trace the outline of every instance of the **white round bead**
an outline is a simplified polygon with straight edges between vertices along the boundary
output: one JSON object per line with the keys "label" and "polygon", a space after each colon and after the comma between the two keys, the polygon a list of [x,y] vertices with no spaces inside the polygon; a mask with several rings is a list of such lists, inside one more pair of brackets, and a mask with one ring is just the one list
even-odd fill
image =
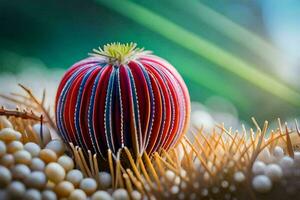
{"label": "white round bead", "polygon": [[202,169],[202,165],[200,160],[199,159],[195,159],[194,164],[194,166],[197,171],[201,171]]}
{"label": "white round bead", "polygon": [[5,128],[0,131],[0,140],[4,141],[4,142],[8,143],[15,140],[20,140],[22,136],[22,134],[17,131],[13,130],[15,129],[9,128]]}
{"label": "white round bead", "polygon": [[113,200],[112,196],[107,192],[105,191],[98,191],[96,192],[92,195],[91,200]]}
{"label": "white round bead", "polygon": [[136,190],[135,190],[131,192],[131,196],[133,200],[141,200],[142,198],[142,194]]}
{"label": "white round bead", "polygon": [[180,188],[184,190],[184,189],[188,188],[186,187],[188,186],[186,181],[181,181],[180,186]]}
{"label": "white round bead", "polygon": [[294,162],[294,161],[291,157],[287,156],[283,156],[285,157],[282,157],[279,163],[282,169],[287,169],[293,166]]}
{"label": "white round bead", "polygon": [[31,172],[28,166],[23,164],[19,164],[15,165],[12,169],[12,174],[14,179],[22,180],[26,178],[30,173]]}
{"label": "white round bead", "polygon": [[56,185],[57,184],[51,181],[48,181],[46,185],[45,190],[49,190],[53,191],[54,187],[55,188]]}
{"label": "white round bead", "polygon": [[58,196],[58,197],[62,198],[63,197],[67,198],[74,190],[74,185],[71,183],[67,181],[63,181],[59,183],[55,186],[54,190]]}
{"label": "white round bead", "polygon": [[14,160],[14,156],[10,154],[5,154],[0,160],[0,164],[4,166],[9,168],[14,165],[15,161]]}
{"label": "white round bead", "polygon": [[283,174],[282,170],[280,166],[276,164],[270,164],[266,167],[265,172],[265,174],[273,181],[279,181],[283,175]]}
{"label": "white round bead", "polygon": [[90,195],[96,191],[97,187],[97,183],[94,179],[90,178],[84,178],[80,183],[80,189],[81,189],[88,195]]}
{"label": "white round bead", "polygon": [[42,149],[39,154],[40,159],[42,159],[45,163],[56,162],[57,160],[57,155],[53,150],[49,149]]}
{"label": "white round bead", "polygon": [[256,160],[253,164],[252,169],[252,173],[255,175],[264,174],[265,168],[266,168],[266,164],[264,162]]}
{"label": "white round bead", "polygon": [[76,187],[78,187],[82,179],[83,179],[83,175],[81,171],[79,170],[76,169],[72,170],[67,173],[66,180],[70,182]]}
{"label": "white round bead", "polygon": [[284,151],[280,146],[276,146],[273,151],[273,155],[278,159],[281,159],[284,155]]}
{"label": "white round bead", "polygon": [[112,182],[112,178],[110,174],[111,173],[103,172],[99,172],[98,179],[100,180],[98,180],[100,188],[105,189],[109,188],[111,186]]}
{"label": "white round bead", "polygon": [[221,183],[222,188],[228,188],[229,184],[230,183],[226,180],[223,180]]}
{"label": "white round bead", "polygon": [[204,188],[203,190],[202,188],[201,195],[204,197],[208,196],[209,192],[207,188]]}
{"label": "white round bead", "polygon": [[14,155],[15,163],[20,164],[30,164],[31,160],[31,158],[32,158],[30,153],[29,152],[25,150],[20,150],[22,151],[18,151],[13,154]]}
{"label": "white round bead", "polygon": [[69,200],[85,200],[87,199],[87,195],[86,194],[83,190],[79,189],[75,189],[70,195],[68,199]]}
{"label": "white round bead", "polygon": [[114,191],[112,195],[113,199],[118,200],[128,200],[129,198],[127,191],[124,189],[118,189]]}
{"label": "white round bead", "polygon": [[19,141],[14,141],[10,142],[7,146],[7,152],[12,154],[23,149],[23,143],[22,143]]}
{"label": "white round bead", "polygon": [[6,167],[2,166],[0,166],[0,188],[3,187],[4,187],[10,183],[12,179],[12,177],[11,173]]}
{"label": "white round bead", "polygon": [[19,198],[20,200],[24,194],[26,190],[26,189],[23,183],[19,181],[14,181],[7,187],[7,191],[10,197],[13,197],[13,199]]}
{"label": "white round bead", "polygon": [[178,186],[175,185],[171,187],[171,193],[174,194],[178,194],[178,193],[180,190]]}
{"label": "white round bead", "polygon": [[239,171],[237,172],[235,172],[234,177],[235,182],[240,183],[244,182],[246,178],[243,172]]}
{"label": "white round bead", "polygon": [[[180,172],[180,176],[182,177],[186,177],[187,176],[187,172],[183,169],[181,169]],[[212,166],[212,168],[215,168],[215,166]]]}
{"label": "white round bead", "polygon": [[174,184],[177,185],[179,185],[181,182],[182,184],[181,179],[179,176],[176,176],[174,180]]}
{"label": "white round bead", "polygon": [[45,148],[47,149],[51,149],[53,151],[58,155],[56,156],[59,156],[63,154],[65,150],[65,144],[63,143],[64,142],[58,139],[54,139],[56,140],[51,140],[46,146]]}
{"label": "white round bead", "polygon": [[252,185],[255,191],[256,191],[260,193],[265,193],[270,191],[272,187],[272,183],[270,179],[267,176],[263,175],[257,175],[259,176],[255,176],[252,181]]}
{"label": "white round bead", "polygon": [[62,157],[61,155],[57,161],[57,163],[61,165],[65,170],[67,172],[73,169],[74,168],[74,164],[73,159],[66,155],[63,155]]}
{"label": "white round bead", "polygon": [[41,135],[41,124],[39,123],[36,124],[32,126],[34,127],[32,127],[34,132],[39,140],[39,143],[44,145],[48,144],[51,140],[51,134],[49,129],[46,125],[42,125],[42,138]]}
{"label": "white round bead", "polygon": [[169,182],[173,182],[175,178],[175,176],[176,176],[174,172],[170,170],[167,170],[165,174],[166,178]]}
{"label": "white round bead", "polygon": [[40,155],[39,154],[41,150],[40,146],[38,144],[31,142],[29,142],[24,145],[24,149],[30,153],[32,157],[36,157]]}
{"label": "white round bead", "polygon": [[47,174],[48,179],[55,183],[57,183],[63,180],[64,180],[65,176],[65,172],[64,168],[59,165],[60,164],[55,163],[51,162],[53,163],[49,163],[46,167],[45,170],[46,176]]}
{"label": "white round bead", "polygon": [[51,190],[44,190],[42,193],[42,199],[45,200],[57,200],[57,198],[56,193]]}
{"label": "white round bead", "polygon": [[6,145],[3,141],[0,140],[0,157],[4,156],[5,155],[7,150]]}
{"label": "white round bead", "polygon": [[30,189],[26,191],[23,198],[25,199],[23,200],[40,200],[42,199],[41,194],[38,190],[34,189]]}
{"label": "white round bead", "polygon": [[29,175],[26,177],[25,181],[24,181],[27,187],[30,188],[43,189],[45,186],[47,182],[47,179],[44,173],[38,171],[34,171],[36,172],[33,172]]}
{"label": "white round bead", "polygon": [[45,167],[45,165],[44,161],[43,161],[39,158],[35,157],[37,158],[33,158],[31,161],[30,167],[32,171],[44,171]]}

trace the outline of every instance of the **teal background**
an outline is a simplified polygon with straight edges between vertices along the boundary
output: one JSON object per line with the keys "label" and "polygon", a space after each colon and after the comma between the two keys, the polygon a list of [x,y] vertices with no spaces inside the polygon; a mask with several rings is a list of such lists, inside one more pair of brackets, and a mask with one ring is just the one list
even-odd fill
{"label": "teal background", "polygon": [[[75,62],[86,57],[92,49],[110,42],[136,42],[139,46],[152,51],[172,63],[182,75],[186,82],[190,92],[192,100],[204,103],[212,96],[222,97],[232,103],[237,109],[239,118],[244,121],[249,122],[251,116],[255,116],[261,123],[264,119],[273,120],[280,116],[283,120],[299,117],[300,99],[298,95],[300,92],[299,81],[291,81],[287,78],[282,77],[272,65],[262,56],[258,56],[256,51],[262,50],[258,45],[257,49],[248,49],[244,43],[251,43],[248,37],[244,36],[244,41],[239,42],[229,37],[221,31],[210,24],[210,20],[200,15],[195,5],[203,4],[238,25],[249,31],[263,40],[271,44],[275,49],[284,54],[285,52],[277,46],[271,33],[270,26],[265,18],[268,14],[270,19],[277,18],[265,12],[266,8],[270,8],[269,4],[251,0],[229,1],[195,1],[191,0],[181,1],[168,0],[154,1],[145,0],[139,1],[106,1],[100,0],[96,1],[62,0],[44,1],[36,0],[24,1],[0,0],[0,74],[9,73],[17,74],[21,70],[26,70],[26,66],[17,64],[25,57],[36,58],[51,69],[58,68],[66,69]],[[174,41],[151,28],[151,23],[163,26],[162,20],[156,21],[143,17],[143,12],[134,12],[130,9],[133,4],[177,25],[183,29],[201,38],[244,61],[250,63],[250,67],[257,70],[255,76],[248,74],[255,79],[258,71],[265,74],[293,91],[295,95],[284,94],[278,91],[279,96],[260,88],[258,84],[268,84],[268,88],[275,91],[280,89],[276,85],[272,86],[269,82],[257,77],[258,85],[252,82],[220,66],[217,62],[222,62],[222,56],[215,55],[209,59],[192,51],[192,47],[197,49],[197,45],[187,48],[180,44],[187,42],[182,35],[178,35],[178,42]],[[294,28],[293,20],[300,20],[299,11],[295,10],[294,16],[288,16],[286,20],[292,20],[287,26]],[[295,1],[286,1],[287,10],[300,5]],[[241,69],[233,64],[234,70],[240,71]],[[226,30],[231,28],[225,26],[220,29]],[[277,7],[285,9],[277,3]],[[300,66],[298,61],[296,71]],[[273,3],[274,8],[276,11],[276,4]],[[238,31],[237,34],[243,38]],[[203,49],[197,51],[207,51]]]}

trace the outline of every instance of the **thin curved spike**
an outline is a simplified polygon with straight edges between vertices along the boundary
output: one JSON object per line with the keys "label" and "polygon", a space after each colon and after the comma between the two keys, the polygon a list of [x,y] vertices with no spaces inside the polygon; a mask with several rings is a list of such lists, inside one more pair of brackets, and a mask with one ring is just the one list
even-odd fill
{"label": "thin curved spike", "polygon": [[143,154],[146,164],[146,165],[149,169],[149,170],[151,173],[158,187],[158,190],[161,191],[162,189],[162,187],[158,176],[155,169],[154,168],[147,153],[145,151]]}
{"label": "thin curved spike", "polygon": [[288,153],[290,157],[294,158],[294,152],[290,136],[289,133],[290,135],[288,128],[287,123],[285,123],[286,137],[286,144]]}
{"label": "thin curved spike", "polygon": [[137,167],[137,166],[134,161],[130,152],[127,147],[124,147],[124,149],[126,153],[130,163],[134,172],[138,179],[139,180],[141,181],[142,179],[141,175]]}
{"label": "thin curved spike", "polygon": [[115,183],[115,172],[113,166],[112,152],[109,148],[108,150],[108,158],[110,173],[112,177],[112,187],[115,188],[116,188]]}

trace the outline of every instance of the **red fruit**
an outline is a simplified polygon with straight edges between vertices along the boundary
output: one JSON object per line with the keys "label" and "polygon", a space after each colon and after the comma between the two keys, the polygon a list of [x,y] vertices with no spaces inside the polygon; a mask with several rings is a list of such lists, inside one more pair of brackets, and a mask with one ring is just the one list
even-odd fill
{"label": "red fruit", "polygon": [[70,142],[83,148],[84,151],[88,150],[106,157],[107,149],[111,149],[115,153],[121,148],[125,146],[137,153],[141,153],[145,151],[149,153],[156,151],[161,148],[168,149],[176,144],[181,137],[186,131],[188,127],[190,112],[190,100],[187,88],[183,80],[174,67],[161,58],[153,55],[149,52],[136,48],[136,44],[131,43],[125,45],[112,43],[112,44],[104,46],[104,50],[100,49],[95,51],[92,57],[87,58],[73,65],[65,74],[58,88],[56,99],[56,120],[59,131],[65,141]]}

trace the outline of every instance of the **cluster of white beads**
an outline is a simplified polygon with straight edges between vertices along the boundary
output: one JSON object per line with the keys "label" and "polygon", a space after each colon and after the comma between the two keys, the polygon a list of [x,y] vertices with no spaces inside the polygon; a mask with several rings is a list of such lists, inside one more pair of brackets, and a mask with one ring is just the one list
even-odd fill
{"label": "cluster of white beads", "polygon": [[93,178],[85,177],[81,171],[76,169],[72,158],[65,154],[65,145],[61,140],[55,139],[51,139],[50,130],[45,126],[43,126],[43,134],[42,139],[39,133],[41,127],[39,123],[32,127],[40,143],[38,144],[32,142],[22,143],[22,134],[14,130],[8,120],[7,123],[10,127],[3,128],[0,132],[0,199],[51,200],[63,199],[74,200],[83,200],[88,199],[92,200],[115,199],[133,199],[138,200],[142,199],[141,193],[135,190],[129,195],[126,189],[122,189],[112,190],[112,178],[110,174],[106,172],[99,172],[98,177]]}
{"label": "cluster of white beads", "polygon": [[284,151],[280,146],[276,146],[271,152],[267,147],[261,152],[257,159],[254,163],[252,167],[252,171],[253,177],[252,182],[252,186],[255,191],[261,193],[265,193],[270,192],[274,184],[276,184],[284,179],[284,173],[292,168],[295,164],[295,163],[299,162],[300,154],[299,152],[295,152],[294,159],[286,155]]}

